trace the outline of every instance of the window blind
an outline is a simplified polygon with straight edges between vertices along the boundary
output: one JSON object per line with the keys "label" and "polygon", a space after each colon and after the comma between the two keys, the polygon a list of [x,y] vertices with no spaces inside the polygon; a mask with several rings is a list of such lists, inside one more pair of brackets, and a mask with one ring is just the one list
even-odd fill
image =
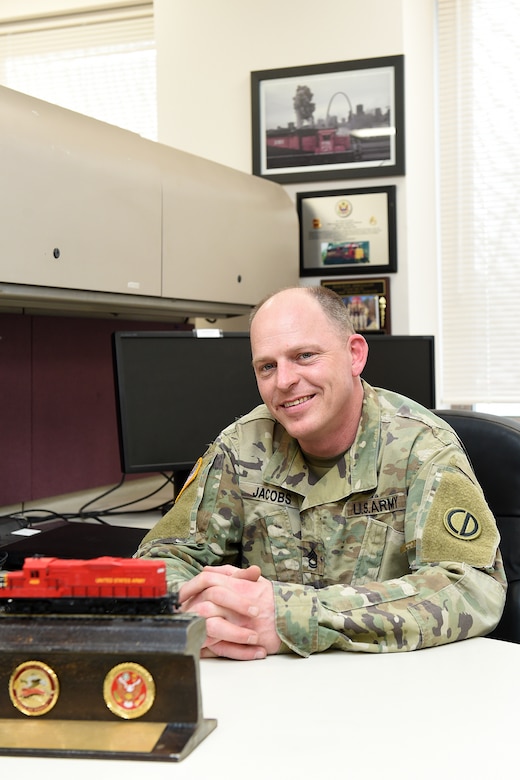
{"label": "window blind", "polygon": [[442,402],[448,405],[464,405],[520,403],[520,341],[517,320],[520,301],[520,220],[518,216],[518,184],[520,169],[520,72],[517,64],[520,57],[520,5],[517,0],[438,0],[438,70],[440,161],[440,235],[442,262]]}
{"label": "window blind", "polygon": [[132,131],[156,141],[157,130],[156,53],[153,16],[153,3],[149,2],[88,12],[49,16],[0,24],[0,83],[7,87]]}

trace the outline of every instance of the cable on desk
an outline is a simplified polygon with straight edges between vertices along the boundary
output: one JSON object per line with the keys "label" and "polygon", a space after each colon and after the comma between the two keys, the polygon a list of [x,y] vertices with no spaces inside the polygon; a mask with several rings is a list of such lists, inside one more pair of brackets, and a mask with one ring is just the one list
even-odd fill
{"label": "cable on desk", "polygon": [[124,483],[126,479],[126,475],[127,474],[123,473],[119,482],[101,494],[95,497],[83,505],[78,511],[77,516],[81,517],[84,515],[86,508],[96,502],[120,488]]}
{"label": "cable on desk", "polygon": [[84,519],[95,519],[102,523],[101,518],[113,515],[122,514],[143,514],[155,511],[161,511],[165,504],[169,504],[172,502],[164,502],[152,508],[138,509],[123,513],[116,511],[136,504],[137,504],[159,493],[168,483],[173,484],[173,476],[162,472],[158,472],[164,477],[164,482],[150,492],[144,495],[118,505],[97,511],[85,512],[86,508],[110,494],[114,492],[122,486],[126,478],[126,474],[123,474],[119,483],[100,495],[92,499],[81,507],[78,512],[74,517]]}
{"label": "cable on desk", "polygon": [[[152,491],[144,495],[121,504],[97,511],[86,511],[88,507],[119,489],[125,482],[126,474],[122,474],[120,481],[115,485],[87,502],[76,512],[57,512],[46,509],[33,508],[3,515],[0,515],[0,542],[2,535],[2,526],[6,529],[8,524],[14,524],[14,530],[30,528],[36,523],[40,523],[49,520],[62,520],[67,522],[75,520],[93,520],[103,524],[108,524],[103,518],[125,514],[147,514],[155,511],[164,512],[165,507],[169,509],[172,504],[169,500],[150,508],[133,510],[125,512],[118,511],[152,497],[161,491],[167,484],[173,484],[173,476],[160,472],[165,481]],[[1,521],[6,521],[5,525]]]}

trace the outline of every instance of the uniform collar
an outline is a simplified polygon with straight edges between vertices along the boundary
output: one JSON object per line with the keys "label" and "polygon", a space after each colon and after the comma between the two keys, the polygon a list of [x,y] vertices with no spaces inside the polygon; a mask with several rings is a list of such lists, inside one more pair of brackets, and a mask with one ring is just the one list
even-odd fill
{"label": "uniform collar", "polygon": [[350,448],[321,480],[316,483],[304,459],[298,443],[280,425],[276,424],[274,434],[274,446],[273,453],[264,470],[264,478],[266,482],[299,494],[305,498],[301,509],[342,500],[354,493],[372,490],[377,486],[377,454],[379,450],[381,413],[377,394],[371,386],[363,381],[364,395],[361,418],[356,437]]}

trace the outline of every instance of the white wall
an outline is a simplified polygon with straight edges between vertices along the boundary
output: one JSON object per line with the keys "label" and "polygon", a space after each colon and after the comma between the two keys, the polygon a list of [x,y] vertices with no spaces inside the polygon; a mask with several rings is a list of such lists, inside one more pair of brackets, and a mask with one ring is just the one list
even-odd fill
{"label": "white wall", "polygon": [[406,176],[286,185],[291,196],[300,191],[359,186],[396,184],[398,216],[398,273],[391,276],[392,332],[438,335],[437,255],[435,177],[434,62],[434,0],[305,0],[154,0],[158,54],[159,139],[163,142],[251,173],[250,71],[256,70],[405,54],[406,155]]}
{"label": "white wall", "polygon": [[[437,234],[436,227],[434,18],[435,0],[238,0],[154,0],[158,54],[158,89],[159,137],[162,142],[250,173],[251,169],[250,71],[399,54],[405,54],[406,176],[287,185],[291,197],[303,190],[391,184],[397,185],[398,231],[398,272],[390,279],[393,333],[434,333],[439,347]],[[0,0],[0,19],[19,14],[30,16],[39,13],[103,6],[102,0]]]}

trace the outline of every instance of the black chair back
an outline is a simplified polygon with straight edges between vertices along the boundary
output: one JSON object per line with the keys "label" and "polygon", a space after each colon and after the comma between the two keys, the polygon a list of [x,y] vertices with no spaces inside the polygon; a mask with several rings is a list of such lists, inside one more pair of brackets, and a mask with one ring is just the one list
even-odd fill
{"label": "black chair back", "polygon": [[495,516],[501,537],[501,550],[508,582],[508,590],[504,612],[500,623],[492,633],[492,637],[520,643],[520,424],[509,418],[476,412],[451,410],[434,410],[435,414],[444,419],[456,431],[464,446],[487,501]]}

